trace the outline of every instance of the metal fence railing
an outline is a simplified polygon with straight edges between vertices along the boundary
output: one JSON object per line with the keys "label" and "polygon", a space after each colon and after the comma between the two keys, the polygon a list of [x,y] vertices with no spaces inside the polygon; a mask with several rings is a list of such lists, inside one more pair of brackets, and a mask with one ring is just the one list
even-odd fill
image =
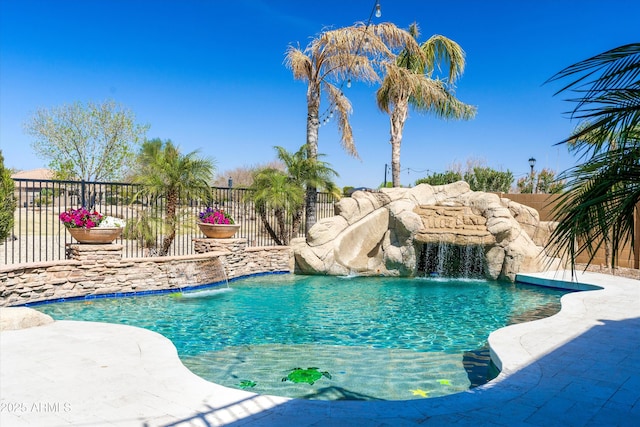
{"label": "metal fence railing", "polygon": [[[139,185],[123,183],[21,179],[14,179],[17,206],[15,211],[13,228],[6,239],[0,242],[0,265],[65,259],[67,247],[73,240],[58,217],[61,212],[83,206],[94,208],[102,214],[122,218],[129,224],[137,222],[150,212],[160,216],[165,210],[165,198],[146,198],[139,195],[141,189]],[[276,244],[266,231],[252,203],[246,197],[248,189],[238,188],[212,187],[211,192],[214,205],[227,211],[241,227],[236,237],[246,238],[249,246],[270,246]],[[207,206],[204,202],[180,199],[179,204],[175,239],[167,255],[185,255],[194,253],[192,238],[203,237],[196,225],[197,214]],[[163,236],[162,223],[152,221],[156,243],[149,245],[123,234],[117,242],[123,245],[123,257],[145,257],[154,251],[150,247],[160,247]],[[334,199],[330,194],[318,193],[317,220],[334,215]],[[303,236],[304,220],[299,231],[293,235]],[[273,214],[269,213],[270,222],[274,223]]]}

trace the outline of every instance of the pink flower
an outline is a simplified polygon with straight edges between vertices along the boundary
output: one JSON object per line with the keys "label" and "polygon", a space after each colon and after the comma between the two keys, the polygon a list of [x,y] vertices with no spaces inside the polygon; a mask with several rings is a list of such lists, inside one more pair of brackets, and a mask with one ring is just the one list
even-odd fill
{"label": "pink flower", "polygon": [[230,215],[226,214],[223,210],[219,209],[214,209],[209,207],[198,215],[201,222],[209,224],[234,224],[234,221]]}
{"label": "pink flower", "polygon": [[101,214],[94,210],[90,211],[85,208],[79,208],[60,213],[59,218],[67,228],[87,228],[87,229],[95,227],[99,225],[103,218]]}

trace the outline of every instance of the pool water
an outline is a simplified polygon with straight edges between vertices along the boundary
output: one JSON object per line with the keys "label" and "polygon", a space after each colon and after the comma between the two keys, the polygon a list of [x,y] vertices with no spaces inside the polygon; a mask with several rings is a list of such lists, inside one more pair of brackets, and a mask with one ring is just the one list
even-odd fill
{"label": "pool water", "polygon": [[[563,290],[479,280],[419,278],[373,278],[287,275],[269,275],[238,280],[230,284],[231,289],[209,292],[200,297],[165,295],[56,303],[35,307],[55,318],[118,323],[148,328],[169,338],[177,348],[182,362],[197,375],[219,384],[266,394],[317,399],[399,400],[441,396],[466,390],[493,378],[486,345],[489,333],[509,324],[548,316],[558,311]],[[327,372],[312,384],[293,382],[288,375],[296,368],[317,368],[317,372]]]}

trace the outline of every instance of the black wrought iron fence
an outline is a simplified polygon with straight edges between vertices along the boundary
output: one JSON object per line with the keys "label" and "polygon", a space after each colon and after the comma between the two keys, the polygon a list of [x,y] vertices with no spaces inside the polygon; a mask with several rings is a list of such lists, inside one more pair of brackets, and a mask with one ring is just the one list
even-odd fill
{"label": "black wrought iron fence", "polygon": [[[121,218],[127,221],[127,228],[117,242],[123,245],[123,257],[141,257],[151,255],[161,245],[165,230],[162,221],[151,220],[163,216],[166,206],[165,197],[151,198],[142,196],[140,185],[121,183],[23,179],[14,179],[17,206],[14,215],[14,223],[12,231],[4,241],[0,241],[0,265],[65,259],[67,245],[74,242],[58,217],[61,212],[83,206],[95,208],[101,214]],[[267,232],[252,203],[247,198],[248,189],[240,188],[212,187],[211,193],[214,206],[225,210],[242,226],[236,237],[246,238],[249,246],[270,246],[276,244]],[[198,200],[187,200],[182,197],[179,201],[175,239],[167,255],[184,255],[193,253],[192,238],[203,237],[196,225],[197,214],[206,208],[207,204]],[[334,197],[325,193],[318,193],[317,219],[334,215]],[[132,231],[132,227],[142,223],[151,228],[152,241],[145,240]],[[273,213],[266,213],[270,222],[274,223]],[[303,236],[302,226],[294,235]]]}

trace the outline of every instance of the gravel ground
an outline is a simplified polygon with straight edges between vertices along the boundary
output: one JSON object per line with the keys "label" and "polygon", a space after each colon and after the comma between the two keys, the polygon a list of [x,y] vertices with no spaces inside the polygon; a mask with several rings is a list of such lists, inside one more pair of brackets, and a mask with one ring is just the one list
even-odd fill
{"label": "gravel ground", "polygon": [[575,266],[577,271],[584,271],[586,267],[586,271],[594,272],[616,276],[618,276],[633,279],[640,280],[640,269],[635,269],[619,267],[614,269],[602,266],[596,266],[592,265],[587,267],[585,264],[579,264]]}

